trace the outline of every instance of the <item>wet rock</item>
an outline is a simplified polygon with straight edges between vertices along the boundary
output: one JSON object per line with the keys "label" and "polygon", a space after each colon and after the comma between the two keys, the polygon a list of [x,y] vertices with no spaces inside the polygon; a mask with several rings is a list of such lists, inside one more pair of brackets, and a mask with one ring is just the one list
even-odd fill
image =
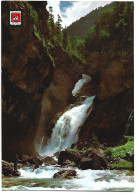
{"label": "wet rock", "polygon": [[60,152],[60,153],[58,161],[58,164],[61,165],[65,165],[67,160],[71,161],[69,162],[74,162],[76,165],[79,164],[80,160],[80,154],[81,153],[77,152],[64,151]]}
{"label": "wet rock", "polygon": [[13,163],[5,162],[7,161],[2,160],[2,174],[5,176],[7,176],[13,173],[13,165],[14,167]]}
{"label": "wet rock", "polygon": [[41,157],[34,157],[33,160],[35,163],[35,164],[42,165],[44,161],[45,160]]}
{"label": "wet rock", "polygon": [[89,157],[85,157],[81,159],[81,161],[79,165],[79,169],[80,168],[84,170],[88,169],[97,170],[103,170],[107,168],[107,165],[106,160],[104,160],[101,156],[100,158],[97,154],[93,154],[93,155]]}
{"label": "wet rock", "polygon": [[103,150],[107,149],[106,148],[104,144],[100,144],[100,146],[99,147]]}
{"label": "wet rock", "polygon": [[125,158],[124,159],[133,163],[134,163],[134,154],[127,153]]}
{"label": "wet rock", "polygon": [[29,165],[35,164],[42,165],[42,164],[44,160],[44,159],[38,156],[33,157],[35,156],[30,156],[23,154],[19,156],[19,159],[21,164],[25,164],[27,166],[31,166]]}
{"label": "wet rock", "polygon": [[70,151],[63,151],[61,152],[58,160],[58,164],[59,164],[63,166],[67,165],[70,166],[76,166],[84,170],[87,169],[99,170],[106,169],[108,164],[108,163],[103,154],[99,151],[95,149],[93,149],[86,152]]}
{"label": "wet rock", "polygon": [[62,179],[63,178],[70,179],[76,176],[76,171],[74,170],[63,170],[65,171],[61,171],[59,172],[54,174],[53,178],[57,178]]}
{"label": "wet rock", "polygon": [[26,164],[28,162],[31,164],[35,164],[35,160],[34,160],[33,156],[30,156],[23,154],[19,156],[20,161],[21,163]]}
{"label": "wet rock", "polygon": [[68,166],[75,167],[76,167],[76,164],[73,162],[67,159],[67,160],[63,162],[63,166],[70,167]]}
{"label": "wet rock", "polygon": [[54,156],[55,157],[58,159],[60,154],[60,152],[59,151],[55,153]]}
{"label": "wet rock", "polygon": [[22,174],[18,171],[15,172],[13,166],[14,168],[14,164],[12,163],[7,162],[3,160],[2,161],[2,175],[5,176],[19,176]]}
{"label": "wet rock", "polygon": [[21,176],[21,173],[18,171],[14,171],[12,175],[15,176]]}
{"label": "wet rock", "polygon": [[122,157],[118,157],[114,159],[112,159],[114,160],[110,162],[112,163],[118,163],[126,161],[127,160],[120,158]]}
{"label": "wet rock", "polygon": [[84,150],[92,146],[92,142],[89,140],[82,140],[77,142],[73,144],[72,144],[71,148],[79,150]]}
{"label": "wet rock", "polygon": [[44,163],[47,165],[56,165],[57,163],[57,161],[52,158],[54,157],[48,157],[50,156],[46,157],[44,160]]}

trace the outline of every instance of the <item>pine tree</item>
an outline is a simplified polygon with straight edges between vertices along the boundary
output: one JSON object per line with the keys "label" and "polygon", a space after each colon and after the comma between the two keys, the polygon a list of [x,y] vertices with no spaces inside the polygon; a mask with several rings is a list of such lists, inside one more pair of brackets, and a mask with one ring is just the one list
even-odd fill
{"label": "pine tree", "polygon": [[54,20],[53,9],[50,5],[49,10],[49,23],[51,27],[51,30],[54,26]]}
{"label": "pine tree", "polygon": [[63,41],[62,42],[63,37],[62,28],[61,22],[62,22],[60,15],[58,15],[58,19],[56,23],[56,31],[58,42],[62,47]]}
{"label": "pine tree", "polygon": [[50,5],[49,10],[49,18],[47,24],[49,31],[49,37],[52,43],[53,43],[54,35],[54,33],[55,29],[54,31],[55,26],[54,21],[53,9]]}

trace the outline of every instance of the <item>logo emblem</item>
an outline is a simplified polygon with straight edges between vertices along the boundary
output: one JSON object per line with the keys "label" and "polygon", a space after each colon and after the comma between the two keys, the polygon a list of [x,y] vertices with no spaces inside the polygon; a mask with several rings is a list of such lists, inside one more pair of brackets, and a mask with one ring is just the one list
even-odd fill
{"label": "logo emblem", "polygon": [[10,11],[10,25],[21,25],[21,11]]}

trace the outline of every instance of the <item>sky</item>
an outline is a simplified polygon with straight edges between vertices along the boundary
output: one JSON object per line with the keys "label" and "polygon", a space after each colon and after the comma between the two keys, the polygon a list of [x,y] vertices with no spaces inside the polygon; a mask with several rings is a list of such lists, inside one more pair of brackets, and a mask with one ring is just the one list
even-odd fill
{"label": "sky", "polygon": [[107,4],[111,2],[112,1],[48,1],[47,10],[51,5],[53,8],[53,14],[55,18],[55,22],[57,19],[57,15],[58,13],[61,17],[62,21],[62,27],[68,26],[74,22],[75,21],[86,15],[93,10],[101,6],[105,6]]}

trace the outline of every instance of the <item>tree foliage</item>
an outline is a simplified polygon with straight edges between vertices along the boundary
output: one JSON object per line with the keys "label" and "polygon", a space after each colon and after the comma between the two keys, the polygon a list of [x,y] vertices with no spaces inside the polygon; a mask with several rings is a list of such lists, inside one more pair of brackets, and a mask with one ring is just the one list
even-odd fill
{"label": "tree foliage", "polygon": [[110,48],[118,50],[122,48],[134,47],[133,46],[133,16],[134,6],[133,2],[116,2],[111,5],[114,5],[109,8],[110,9],[105,9],[101,10],[101,13],[97,19],[93,26],[90,27],[87,34],[81,39],[80,39],[76,36],[72,44],[72,50],[74,50],[74,52],[80,56],[84,56],[86,52],[91,51],[95,51],[101,54],[105,51]]}

